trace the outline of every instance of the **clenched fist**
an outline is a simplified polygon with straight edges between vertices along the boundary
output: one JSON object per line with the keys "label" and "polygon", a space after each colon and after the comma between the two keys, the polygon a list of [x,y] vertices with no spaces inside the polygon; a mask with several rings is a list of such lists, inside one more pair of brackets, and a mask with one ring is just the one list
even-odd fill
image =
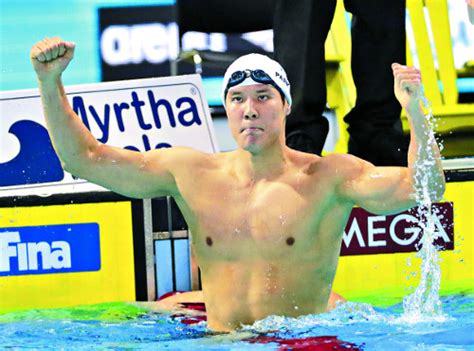
{"label": "clenched fist", "polygon": [[422,89],[422,85],[421,74],[420,70],[414,67],[404,66],[397,63],[392,64],[392,69],[394,77],[394,92],[396,97],[400,103],[403,108],[407,109],[418,105],[419,99],[423,95]]}
{"label": "clenched fist", "polygon": [[67,42],[58,37],[46,38],[40,41],[33,46],[30,52],[30,58],[34,69],[40,81],[57,79],[67,67],[74,55],[75,44],[71,42]]}

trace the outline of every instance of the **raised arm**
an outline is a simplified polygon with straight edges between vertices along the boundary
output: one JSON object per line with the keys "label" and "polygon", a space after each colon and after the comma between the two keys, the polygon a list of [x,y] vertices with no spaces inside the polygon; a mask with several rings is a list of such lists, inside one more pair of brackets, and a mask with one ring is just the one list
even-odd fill
{"label": "raised arm", "polygon": [[380,214],[393,213],[413,207],[416,203],[417,198],[416,194],[422,187],[426,187],[426,193],[432,201],[438,201],[442,198],[445,188],[445,181],[440,158],[440,153],[433,134],[428,124],[421,106],[422,90],[421,75],[418,69],[393,63],[392,68],[394,76],[394,91],[398,100],[407,113],[410,129],[410,144],[408,152],[408,167],[376,167],[369,163],[358,159],[351,159],[353,171],[348,172],[349,176],[341,185],[340,192],[342,196],[371,212]]}
{"label": "raised arm", "polygon": [[175,173],[180,171],[180,167],[184,167],[197,152],[189,149],[181,148],[164,149],[141,153],[105,145],[98,142],[84,125],[71,107],[65,93],[61,78],[62,73],[73,58],[75,45],[57,38],[46,38],[33,46],[30,55],[31,61],[37,76],[47,127],[55,149],[65,170],[79,177],[90,181],[127,196],[141,198],[169,195],[176,195]]}

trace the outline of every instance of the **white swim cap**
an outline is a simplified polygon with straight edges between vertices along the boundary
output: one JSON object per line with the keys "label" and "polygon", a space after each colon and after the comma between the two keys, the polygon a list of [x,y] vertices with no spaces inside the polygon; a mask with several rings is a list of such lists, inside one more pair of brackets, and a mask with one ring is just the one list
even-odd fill
{"label": "white swim cap", "polygon": [[244,86],[258,84],[260,83],[272,85],[283,94],[289,105],[291,106],[292,102],[290,91],[290,85],[286,73],[281,65],[277,62],[264,55],[260,54],[252,53],[240,57],[233,62],[227,69],[224,76],[222,88],[222,98],[225,107],[225,100],[228,88],[235,86]]}

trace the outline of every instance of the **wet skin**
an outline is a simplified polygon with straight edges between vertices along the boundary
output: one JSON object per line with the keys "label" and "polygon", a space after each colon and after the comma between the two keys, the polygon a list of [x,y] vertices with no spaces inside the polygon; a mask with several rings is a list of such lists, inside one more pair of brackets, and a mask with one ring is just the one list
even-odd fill
{"label": "wet skin", "polygon": [[230,130],[239,147],[235,151],[210,155],[188,148],[176,147],[140,153],[100,144],[90,133],[72,109],[64,92],[60,76],[74,55],[74,44],[54,38],[43,40],[32,48],[31,60],[37,75],[47,125],[55,148],[66,170],[79,177],[98,184],[118,193],[135,198],[150,198],[169,195],[174,197],[184,216],[192,233],[192,248],[202,272],[203,296],[208,315],[208,326],[214,330],[229,331],[272,314],[291,316],[322,312],[326,310],[337,265],[343,229],[354,203],[377,214],[395,213],[415,205],[413,166],[420,157],[415,153],[418,145],[437,161],[426,171],[432,173],[431,189],[434,199],[440,199],[444,191],[444,180],[437,147],[426,138],[426,123],[416,101],[421,86],[418,71],[400,65],[393,67],[395,78],[395,94],[407,112],[413,133],[409,152],[409,168],[377,167],[350,155],[332,155],[321,157],[292,150],[285,146],[285,119],[290,109],[273,86],[261,84],[231,87],[227,96],[226,107]]}
{"label": "wet skin", "polygon": [[[266,178],[255,181],[241,178],[233,166],[236,162],[234,153],[208,157],[210,162],[202,162],[196,177],[192,183],[178,181],[182,197],[177,197],[177,202],[190,226],[193,237],[193,250],[200,267],[209,325],[214,330],[231,330],[273,314],[292,316],[322,312],[326,310],[339,255],[342,231],[353,204],[348,201],[340,201],[334,193],[337,182],[337,173],[327,165],[331,158],[323,160],[314,156],[291,152],[284,172],[274,175],[273,179]],[[230,205],[222,206],[223,202]],[[314,181],[316,177],[321,181]]]}

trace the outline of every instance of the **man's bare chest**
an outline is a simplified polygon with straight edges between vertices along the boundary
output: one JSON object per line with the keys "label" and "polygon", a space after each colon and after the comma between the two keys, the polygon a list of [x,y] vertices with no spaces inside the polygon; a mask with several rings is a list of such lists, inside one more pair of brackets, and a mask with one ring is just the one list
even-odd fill
{"label": "man's bare chest", "polygon": [[245,257],[255,257],[279,258],[283,255],[288,255],[300,249],[305,245],[311,245],[314,238],[315,218],[315,213],[318,209],[318,202],[310,192],[308,188],[294,182],[261,182],[245,186],[217,181],[213,184],[202,184],[196,194],[188,200],[187,205],[191,207],[188,212],[192,214],[194,226],[193,231],[195,248],[204,253],[208,257],[210,255],[222,258],[235,259]]}

